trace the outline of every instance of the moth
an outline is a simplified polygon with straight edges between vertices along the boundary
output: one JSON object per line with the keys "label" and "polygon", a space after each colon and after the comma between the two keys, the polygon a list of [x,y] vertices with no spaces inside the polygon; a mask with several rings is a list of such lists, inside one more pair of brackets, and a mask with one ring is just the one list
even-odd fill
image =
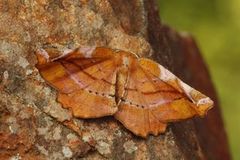
{"label": "moth", "polygon": [[156,135],[165,132],[168,122],[172,122],[190,118],[196,116],[204,116],[209,109],[213,107],[213,102],[211,99],[183,82],[168,70],[161,65],[147,58],[140,58],[135,54],[120,50],[116,50],[104,47],[81,47],[71,51],[67,51],[60,56],[51,51],[47,51],[42,49],[36,52],[38,62],[36,66],[40,73],[47,83],[58,91],[57,99],[64,107],[69,109],[75,117],[82,118],[97,118],[112,115],[134,134],[142,137],[146,137],[150,134]]}

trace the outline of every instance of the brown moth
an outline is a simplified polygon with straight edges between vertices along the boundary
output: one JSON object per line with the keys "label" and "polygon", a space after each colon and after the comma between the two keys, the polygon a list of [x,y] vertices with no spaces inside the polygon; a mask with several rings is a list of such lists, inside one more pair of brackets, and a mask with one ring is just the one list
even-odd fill
{"label": "brown moth", "polygon": [[66,108],[70,109],[75,117],[82,118],[95,118],[112,115],[124,125],[128,129],[136,135],[145,137],[149,134],[157,135],[165,131],[168,122],[172,122],[190,118],[196,116],[204,116],[209,109],[213,107],[213,101],[208,97],[184,83],[169,71],[159,64],[149,59],[139,57],[132,53],[119,50],[115,50],[103,47],[82,47],[58,56],[54,55],[50,52],[40,49],[37,53],[38,62],[37,67],[42,77],[53,87],[58,91],[58,101]]}

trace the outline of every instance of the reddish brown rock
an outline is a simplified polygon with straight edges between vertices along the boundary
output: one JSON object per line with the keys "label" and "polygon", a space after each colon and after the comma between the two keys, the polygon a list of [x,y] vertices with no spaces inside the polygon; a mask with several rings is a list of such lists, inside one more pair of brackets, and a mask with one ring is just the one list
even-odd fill
{"label": "reddish brown rock", "polygon": [[[36,62],[35,51],[40,48],[54,48],[61,51],[70,48],[75,48],[81,45],[94,45],[115,48],[137,53],[143,56],[150,56],[177,75],[182,79],[212,98],[217,102],[215,93],[209,75],[198,50],[191,38],[178,34],[168,27],[162,25],[159,20],[157,8],[153,0],[135,0],[131,1],[95,0],[91,1],[85,0],[74,0],[70,2],[65,0],[53,1],[20,1],[11,0],[0,2],[0,112],[0,158],[31,159],[67,159],[80,156],[89,159],[215,159],[230,159],[226,138],[218,106],[204,119],[196,119],[170,125],[166,133],[156,137],[151,136],[147,139],[141,139],[133,135],[112,118],[105,118],[89,120],[74,119],[69,112],[56,102],[56,92],[43,81],[35,67]],[[64,123],[70,120],[74,121],[75,130]],[[77,137],[76,143],[69,138],[69,134]]]}

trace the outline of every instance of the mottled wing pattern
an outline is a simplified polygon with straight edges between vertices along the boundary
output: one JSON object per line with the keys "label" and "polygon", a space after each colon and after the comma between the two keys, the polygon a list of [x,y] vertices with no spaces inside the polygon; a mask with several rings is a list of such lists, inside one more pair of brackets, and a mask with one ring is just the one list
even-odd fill
{"label": "mottled wing pattern", "polygon": [[115,99],[115,88],[116,74],[118,65],[114,58],[112,50],[103,48],[82,48],[71,52],[67,54],[53,59],[47,55],[47,52],[42,51],[37,53],[38,58],[39,62],[37,66],[43,78],[52,86],[58,90],[58,101],[62,103],[64,107],[72,109],[74,116],[84,118],[92,118],[105,116],[114,114],[117,110]]}

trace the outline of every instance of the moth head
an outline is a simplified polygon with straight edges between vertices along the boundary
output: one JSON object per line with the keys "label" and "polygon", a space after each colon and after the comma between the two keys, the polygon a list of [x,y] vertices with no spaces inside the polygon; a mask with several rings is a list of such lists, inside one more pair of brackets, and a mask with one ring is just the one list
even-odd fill
{"label": "moth head", "polygon": [[117,51],[116,54],[117,54],[116,57],[117,55],[120,59],[121,63],[123,66],[128,68],[130,66],[136,61],[136,56],[137,58],[136,54],[128,52],[121,51]]}

